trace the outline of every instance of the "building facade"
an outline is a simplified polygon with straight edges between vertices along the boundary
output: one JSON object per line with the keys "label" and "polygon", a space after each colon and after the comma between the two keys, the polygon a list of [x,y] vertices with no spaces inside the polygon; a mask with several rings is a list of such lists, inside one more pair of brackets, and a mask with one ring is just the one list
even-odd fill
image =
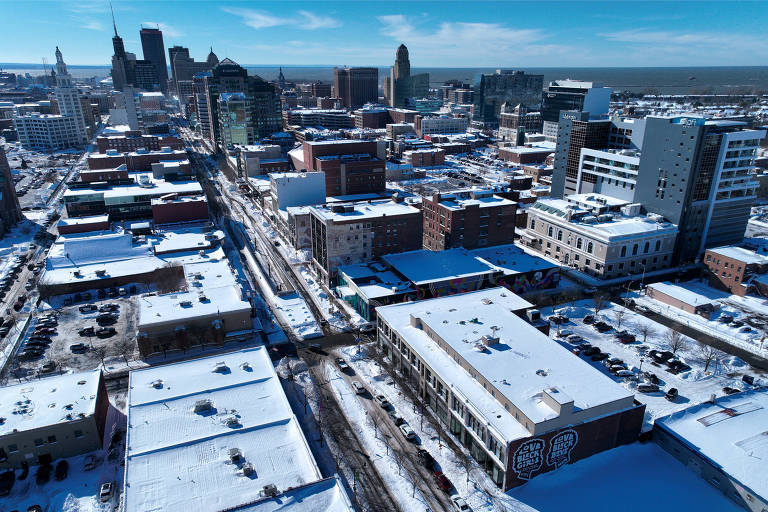
{"label": "building facade", "polygon": [[377,141],[330,140],[332,141],[308,141],[303,143],[303,162],[294,164],[297,170],[320,171],[325,173],[326,187],[326,194],[330,196],[338,196],[377,192],[384,192],[386,184],[386,167],[384,141]]}
{"label": "building facade", "polygon": [[333,85],[335,93],[335,97],[340,98],[343,106],[350,109],[356,108],[371,102],[375,103],[378,99],[378,68],[370,67],[351,67],[342,68],[334,67],[334,81]]}
{"label": "building facade", "polygon": [[423,247],[428,250],[439,251],[462,246],[467,249],[512,243],[515,235],[515,217],[517,209],[517,203],[494,194],[493,190],[471,189],[444,194],[438,194],[422,199],[424,234]]}
{"label": "building facade", "polygon": [[386,102],[391,106],[397,108],[406,106],[408,98],[423,98],[427,96],[429,89],[429,74],[421,74],[411,75],[409,55],[407,47],[402,43],[397,50],[395,63],[390,72],[390,76],[384,78],[384,94]]}
{"label": "building facade", "polygon": [[611,93],[611,89],[602,85],[601,83],[567,79],[550,82],[542,97],[541,113],[543,122],[543,131],[545,135],[554,139],[557,135],[559,120],[561,111],[583,111],[588,113],[591,118],[598,118],[608,113]]}
{"label": "building facade", "polygon": [[527,108],[536,108],[540,105],[543,87],[543,75],[536,75],[528,74],[522,71],[505,70],[499,69],[493,74],[481,74],[475,86],[474,97],[474,107],[473,120],[480,122],[490,127],[498,126],[500,112],[503,104],[508,103],[512,105],[521,105]]}
{"label": "building facade", "polygon": [[23,216],[15,189],[15,184],[12,178],[8,161],[4,149],[0,146],[0,236],[4,235],[7,231],[23,218]]}
{"label": "building facade", "polygon": [[168,78],[167,63],[165,56],[165,50],[162,32],[159,28],[146,28],[142,27],[140,31],[140,36],[142,47],[144,60],[150,62],[155,71],[155,75],[157,79],[157,84],[161,91],[167,93]]}

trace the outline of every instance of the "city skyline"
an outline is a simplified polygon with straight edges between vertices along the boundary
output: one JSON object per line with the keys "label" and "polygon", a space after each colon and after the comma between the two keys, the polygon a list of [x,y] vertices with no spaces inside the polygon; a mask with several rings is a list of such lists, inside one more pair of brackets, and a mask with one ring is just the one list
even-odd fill
{"label": "city skyline", "polygon": [[[166,46],[183,45],[198,59],[204,58],[211,45],[221,58],[227,57],[246,65],[391,65],[394,48],[402,42],[410,48],[413,67],[605,67],[761,65],[758,56],[768,51],[768,42],[756,36],[768,17],[760,2],[731,3],[685,2],[674,4],[659,2],[622,2],[609,4],[615,9],[608,11],[605,2],[477,2],[472,4],[425,2],[298,2],[189,2],[181,10],[178,2],[115,1],[114,6],[118,31],[125,41],[127,50],[141,55],[140,26],[161,28]],[[10,21],[4,33],[9,40],[27,40],[24,48],[16,48],[13,55],[0,55],[0,62],[39,63],[57,44],[65,49],[70,65],[108,65],[112,51],[110,40],[112,28],[108,2],[102,0],[72,4],[65,2],[5,2]],[[45,5],[44,15],[40,16],[40,5]]]}

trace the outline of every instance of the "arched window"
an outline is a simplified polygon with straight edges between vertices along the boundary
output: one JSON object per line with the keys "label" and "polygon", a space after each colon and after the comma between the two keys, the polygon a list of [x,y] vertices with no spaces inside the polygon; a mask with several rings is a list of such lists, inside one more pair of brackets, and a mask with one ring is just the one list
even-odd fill
{"label": "arched window", "polygon": [[548,231],[548,235],[549,237],[553,237],[553,227],[551,226],[549,226]]}
{"label": "arched window", "polygon": [[593,251],[593,244],[590,240],[587,245],[587,252],[591,254]]}
{"label": "arched window", "polygon": [[626,246],[622,246],[621,249],[620,253],[620,257],[624,257],[626,256],[627,248]]}
{"label": "arched window", "polygon": [[557,235],[557,239],[558,241],[562,241],[562,238],[563,234],[562,230],[558,230]]}
{"label": "arched window", "polygon": [[632,252],[632,255],[637,255],[638,251],[638,244],[634,244]]}
{"label": "arched window", "polygon": [[576,244],[576,248],[578,249],[582,249],[582,247],[583,243],[582,238],[578,238]]}
{"label": "arched window", "polygon": [[655,251],[659,251],[661,246],[661,242],[660,240],[656,240],[655,247]]}
{"label": "arched window", "polygon": [[650,248],[650,243],[647,241],[644,246],[644,253],[648,253],[648,252]]}

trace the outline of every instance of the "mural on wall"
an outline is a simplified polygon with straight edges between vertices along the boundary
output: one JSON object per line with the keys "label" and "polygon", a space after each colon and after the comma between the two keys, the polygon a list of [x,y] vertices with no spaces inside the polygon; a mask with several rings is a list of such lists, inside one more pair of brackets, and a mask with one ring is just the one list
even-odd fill
{"label": "mural on wall", "polygon": [[559,281],[560,276],[558,268],[552,268],[547,270],[511,275],[498,278],[495,283],[496,285],[503,286],[518,294],[521,294],[535,290],[547,289],[555,287]]}
{"label": "mural on wall", "polygon": [[544,439],[534,438],[524,442],[517,448],[513,456],[511,465],[513,470],[521,480],[530,480],[534,474],[540,471],[545,463],[552,470],[557,469],[566,464],[570,463],[571,453],[578,442],[578,433],[572,429],[568,429],[559,432],[548,440],[549,448],[545,456],[545,450],[547,443]]}

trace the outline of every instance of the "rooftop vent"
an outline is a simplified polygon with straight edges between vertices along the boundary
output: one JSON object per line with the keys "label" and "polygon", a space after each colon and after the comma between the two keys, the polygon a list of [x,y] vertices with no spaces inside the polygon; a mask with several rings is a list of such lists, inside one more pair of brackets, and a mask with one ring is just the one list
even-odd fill
{"label": "rooftop vent", "polygon": [[242,370],[247,371],[251,371],[251,366],[249,362],[243,362],[240,366]]}
{"label": "rooftop vent", "polygon": [[73,272],[73,276],[78,278],[81,277],[81,272],[78,270],[77,270]]}
{"label": "rooftop vent", "polygon": [[238,428],[242,426],[238,418],[234,416],[229,416],[225,421],[226,426],[230,428]]}
{"label": "rooftop vent", "polygon": [[495,345],[499,343],[500,339],[498,336],[492,335],[484,335],[481,339],[484,345],[487,346],[491,346]]}
{"label": "rooftop vent", "polygon": [[95,273],[97,276],[102,277],[106,275],[106,270],[104,269],[98,269],[100,270],[96,270]]}
{"label": "rooftop vent", "polygon": [[255,472],[253,465],[250,463],[245,463],[242,468],[244,476],[249,477],[251,477]]}
{"label": "rooftop vent", "polygon": [[211,399],[202,399],[196,401],[194,405],[194,412],[199,414],[207,412],[213,410],[213,403]]}
{"label": "rooftop vent", "polygon": [[230,462],[234,464],[238,464],[244,461],[244,458],[242,452],[239,448],[231,448],[229,451],[229,458]]}
{"label": "rooftop vent", "polygon": [[541,369],[540,369],[535,372],[535,373],[540,376],[545,377],[547,376],[547,372],[545,370]]}
{"label": "rooftop vent", "polygon": [[192,302],[188,300],[185,300],[180,302],[180,306],[183,307],[190,307],[192,306]]}
{"label": "rooftop vent", "polygon": [[156,389],[162,389],[164,385],[164,383],[162,379],[157,379],[151,383],[151,386]]}
{"label": "rooftop vent", "polygon": [[224,373],[229,371],[229,369],[226,363],[222,361],[223,362],[217,362],[214,367],[213,372],[218,373]]}
{"label": "rooftop vent", "polygon": [[208,298],[203,294],[202,293],[198,295],[199,302],[203,303],[208,302]]}
{"label": "rooftop vent", "polygon": [[268,484],[264,486],[262,490],[262,494],[267,497],[276,497],[278,494],[278,490],[275,484]]}

